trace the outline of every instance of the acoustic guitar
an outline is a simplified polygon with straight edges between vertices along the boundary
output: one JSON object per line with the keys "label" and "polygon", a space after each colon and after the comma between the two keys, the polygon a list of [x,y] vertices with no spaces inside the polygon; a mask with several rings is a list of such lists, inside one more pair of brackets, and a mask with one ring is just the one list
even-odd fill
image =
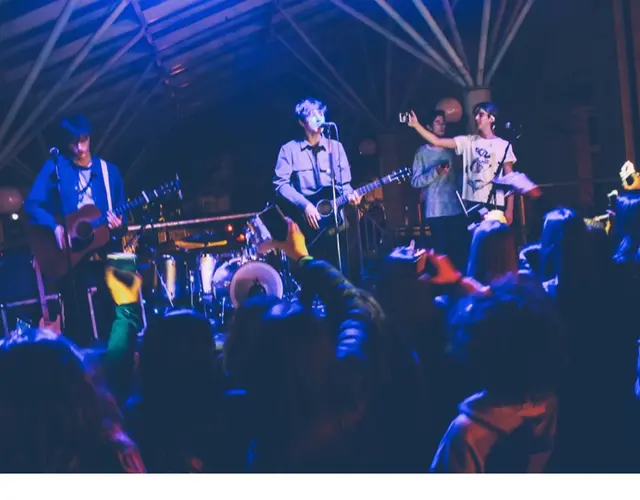
{"label": "acoustic guitar", "polygon": [[[58,218],[58,222],[62,225],[66,223],[70,242],[69,249],[60,249],[54,233],[49,227],[32,224],[27,226],[27,237],[34,256],[38,263],[43,275],[54,279],[62,277],[74,267],[87,255],[96,251],[109,242],[110,232],[106,216],[95,205],[89,204],[63,218]],[[176,175],[176,179],[165,183],[159,187],[150,191],[142,191],[139,196],[114,209],[113,213],[119,216],[136,207],[147,204],[154,200],[180,190],[180,181]]]}
{"label": "acoustic guitar", "polygon": [[[314,204],[321,216],[318,230],[311,228],[305,219],[304,214],[300,209],[281,197],[283,203],[277,201],[284,213],[293,219],[300,227],[307,241],[309,247],[324,235],[335,233],[335,214],[337,214],[339,230],[345,228],[345,222],[340,209],[348,203],[348,196],[343,194],[336,197],[335,206],[333,202],[332,190],[330,186],[321,188],[314,193],[305,197]],[[382,186],[396,182],[400,183],[409,180],[412,174],[412,168],[405,166],[377,180],[362,186],[353,191],[357,195],[362,196]]]}

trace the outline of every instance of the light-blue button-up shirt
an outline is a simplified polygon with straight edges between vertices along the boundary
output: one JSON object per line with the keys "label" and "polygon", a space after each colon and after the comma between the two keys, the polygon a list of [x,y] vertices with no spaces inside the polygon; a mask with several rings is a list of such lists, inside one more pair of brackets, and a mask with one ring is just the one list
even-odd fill
{"label": "light-blue button-up shirt", "polygon": [[[331,166],[329,154],[329,139],[322,137],[315,149],[307,140],[292,140],[282,146],[278,155],[273,182],[277,193],[302,209],[309,203],[305,196],[310,196],[322,188],[331,186]],[[342,143],[331,139],[331,152],[336,175],[336,185],[343,195],[352,193],[350,165]]]}

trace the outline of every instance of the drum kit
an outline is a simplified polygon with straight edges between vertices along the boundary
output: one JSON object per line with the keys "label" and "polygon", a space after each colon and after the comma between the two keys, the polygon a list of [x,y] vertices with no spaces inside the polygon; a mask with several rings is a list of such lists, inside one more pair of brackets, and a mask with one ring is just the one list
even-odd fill
{"label": "drum kit", "polygon": [[255,295],[270,295],[291,300],[296,297],[300,289],[291,274],[286,256],[278,250],[260,253],[259,248],[265,240],[259,217],[255,216],[247,222],[237,244],[230,244],[227,240],[228,236],[209,232],[185,237],[179,241],[162,244],[151,250],[146,257],[140,257],[139,271],[143,278],[143,299],[146,307],[156,314],[169,308],[184,307],[198,310],[221,325],[225,324],[242,302]]}

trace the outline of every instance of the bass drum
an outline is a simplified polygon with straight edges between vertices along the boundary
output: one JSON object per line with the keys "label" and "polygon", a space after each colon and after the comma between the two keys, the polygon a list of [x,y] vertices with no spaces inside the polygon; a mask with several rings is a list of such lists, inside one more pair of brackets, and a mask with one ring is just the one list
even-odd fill
{"label": "bass drum", "polygon": [[283,298],[283,281],[277,270],[265,262],[257,261],[245,261],[241,258],[235,258],[223,264],[215,271],[212,281],[212,291],[217,302],[223,307],[230,302],[236,308],[248,298],[258,295],[268,295]]}

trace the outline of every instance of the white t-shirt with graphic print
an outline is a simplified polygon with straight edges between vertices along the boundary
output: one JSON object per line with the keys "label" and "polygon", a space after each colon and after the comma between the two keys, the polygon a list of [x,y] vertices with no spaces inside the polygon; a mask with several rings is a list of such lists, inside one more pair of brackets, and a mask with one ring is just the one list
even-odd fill
{"label": "white t-shirt with graphic print", "polygon": [[90,204],[94,204],[94,200],[91,183],[92,177],[92,173],[91,166],[87,167],[78,167],[78,183],[77,187],[78,197],[78,210],[83,206]]}
{"label": "white t-shirt with graphic print", "polygon": [[[487,203],[493,185],[492,181],[495,176],[499,163],[504,159],[505,163],[515,163],[517,159],[510,144],[504,139],[497,137],[488,139],[475,135],[455,136],[456,148],[456,154],[463,156],[463,180],[462,199],[469,201],[483,203]],[[496,189],[495,204],[500,207],[505,207],[505,199],[503,190]]]}

